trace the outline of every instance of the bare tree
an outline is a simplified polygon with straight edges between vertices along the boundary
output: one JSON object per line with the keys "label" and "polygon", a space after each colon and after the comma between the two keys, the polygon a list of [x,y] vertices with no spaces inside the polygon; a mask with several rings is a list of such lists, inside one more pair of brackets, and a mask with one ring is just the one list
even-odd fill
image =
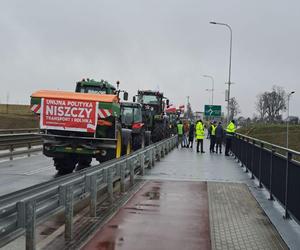
{"label": "bare tree", "polygon": [[237,116],[237,114],[241,113],[240,112],[240,108],[238,103],[235,97],[232,97],[229,102],[229,118],[230,120]]}
{"label": "bare tree", "polygon": [[281,121],[282,117],[281,113],[286,109],[286,94],[283,88],[278,86],[273,86],[271,92],[267,92],[267,91],[261,94],[256,98],[258,98],[256,106],[258,112],[261,119],[267,118],[266,119],[270,122]]}
{"label": "bare tree", "polygon": [[259,119],[259,120],[264,121],[266,116],[267,110],[265,101],[265,97],[264,94],[266,93],[262,93],[257,96],[256,109],[258,113]]}

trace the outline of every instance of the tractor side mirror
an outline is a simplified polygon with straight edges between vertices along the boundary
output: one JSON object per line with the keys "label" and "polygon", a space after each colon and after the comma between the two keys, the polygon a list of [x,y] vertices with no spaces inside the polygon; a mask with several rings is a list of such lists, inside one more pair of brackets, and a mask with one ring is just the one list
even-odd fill
{"label": "tractor side mirror", "polygon": [[124,92],[123,98],[126,102],[128,99],[128,92]]}
{"label": "tractor side mirror", "polygon": [[169,100],[167,98],[166,103],[166,105],[169,106]]}
{"label": "tractor side mirror", "polygon": [[136,102],[136,96],[133,96],[133,102]]}

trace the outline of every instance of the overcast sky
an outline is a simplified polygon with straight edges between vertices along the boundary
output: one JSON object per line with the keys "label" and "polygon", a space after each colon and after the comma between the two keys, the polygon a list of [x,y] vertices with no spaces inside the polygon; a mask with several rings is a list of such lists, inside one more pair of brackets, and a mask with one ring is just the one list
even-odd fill
{"label": "overcast sky", "polygon": [[225,105],[224,99],[225,83],[228,79],[229,47],[229,31],[224,26],[212,25],[208,21],[226,22],[232,26],[233,33],[232,80],[232,95],[238,99],[243,116],[252,116],[255,111],[255,103],[257,94],[270,89],[275,84],[283,87],[288,91],[297,91],[291,102],[291,114],[300,115],[300,88],[299,82],[300,66],[300,0],[281,1],[271,0],[221,0],[217,1],[191,0],[91,0],[87,1],[71,0],[67,1],[55,0],[48,1],[32,0],[1,0],[0,5],[0,79],[1,85],[0,102],[5,103],[8,92],[10,103],[29,103],[31,93],[40,89],[74,90],[76,81],[85,78],[103,79],[113,82],[120,80],[122,88],[128,90],[131,97],[139,89],[160,89],[175,104],[180,105],[186,103],[186,96],[190,96],[193,110],[203,110],[203,105],[209,102],[209,93],[205,90],[211,87],[210,79],[201,77],[204,73],[215,77],[215,104]]}

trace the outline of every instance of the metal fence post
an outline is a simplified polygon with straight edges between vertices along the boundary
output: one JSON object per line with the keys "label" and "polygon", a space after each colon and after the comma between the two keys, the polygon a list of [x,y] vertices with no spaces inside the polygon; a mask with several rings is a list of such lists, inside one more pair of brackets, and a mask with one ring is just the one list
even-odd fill
{"label": "metal fence post", "polygon": [[254,152],[255,146],[255,142],[253,139],[252,144],[252,148],[251,152],[252,150],[251,155],[251,179],[254,179],[254,172],[253,174],[254,168]]}
{"label": "metal fence post", "polygon": [[32,149],[31,143],[28,143],[28,152],[27,156],[30,157],[31,153],[30,154],[31,147]]}
{"label": "metal fence post", "polygon": [[73,236],[73,186],[70,185],[66,187],[65,207],[65,240],[68,241],[72,240]]}
{"label": "metal fence post", "polygon": [[239,159],[240,157],[239,162],[241,163],[241,167],[243,167],[243,147],[244,141],[242,136],[240,139],[241,143],[240,148],[240,155]]}
{"label": "metal fence post", "polygon": [[26,208],[25,203],[24,201],[20,201],[18,202],[17,203],[17,226],[20,227],[25,227],[26,223]]}
{"label": "metal fence post", "polygon": [[25,224],[26,230],[26,250],[35,250],[36,248],[36,204],[35,200],[31,200],[26,203],[26,226]]}
{"label": "metal fence post", "polygon": [[107,171],[107,186],[109,199],[110,203],[113,203],[114,198],[113,193],[113,184],[112,169],[111,167],[110,167],[106,169]]}
{"label": "metal fence post", "polygon": [[264,144],[262,143],[260,143],[260,147],[259,162],[259,179],[258,177],[259,181],[259,188],[262,188],[261,176],[262,166],[262,153],[264,146]]}
{"label": "metal fence post", "polygon": [[269,178],[270,185],[269,196],[269,200],[274,200],[272,193],[272,185],[273,169],[273,157],[275,153],[275,150],[273,146],[271,148],[271,152],[270,167],[270,180]]}
{"label": "metal fence post", "polygon": [[124,162],[120,164],[120,189],[121,193],[124,193],[125,191],[125,169],[127,165],[127,161],[129,160],[124,161]]}
{"label": "metal fence post", "polygon": [[134,184],[134,176],[135,172],[134,174],[134,168],[133,159],[130,159],[129,163],[130,161],[130,186],[133,186]]}
{"label": "metal fence post", "polygon": [[154,146],[152,149],[152,167],[156,166],[155,165],[156,157],[156,149]]}
{"label": "metal fence post", "polygon": [[144,176],[145,164],[145,154],[142,152],[140,155],[140,162],[141,168],[141,172],[140,172],[142,176]]}
{"label": "metal fence post", "polygon": [[248,167],[248,152],[249,144],[249,140],[247,137],[245,145],[246,146],[245,149],[246,147],[245,153],[246,151],[245,160],[245,168],[246,168],[245,172],[248,173],[249,172],[248,169],[249,165]]}
{"label": "metal fence post", "polygon": [[157,148],[157,161],[160,161],[161,159],[161,150],[160,146],[155,147]]}
{"label": "metal fence post", "polygon": [[90,196],[90,216],[92,217],[96,217],[96,213],[97,199],[97,177],[95,173],[94,175],[90,176],[90,184],[89,188]]}
{"label": "metal fence post", "polygon": [[13,160],[13,153],[14,149],[13,145],[10,145],[9,149],[10,153],[10,160]]}
{"label": "metal fence post", "polygon": [[164,158],[165,156],[165,146],[163,143],[161,146],[161,157]]}
{"label": "metal fence post", "polygon": [[290,217],[288,210],[288,192],[289,176],[289,164],[292,159],[292,154],[291,152],[287,152],[286,165],[286,175],[285,196],[285,205],[284,203],[285,209],[285,213],[284,217],[285,219],[289,219]]}

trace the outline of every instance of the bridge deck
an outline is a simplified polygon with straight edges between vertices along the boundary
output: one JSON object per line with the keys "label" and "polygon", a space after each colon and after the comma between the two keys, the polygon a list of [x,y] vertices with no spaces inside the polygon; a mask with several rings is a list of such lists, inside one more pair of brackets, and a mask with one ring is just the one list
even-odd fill
{"label": "bridge deck", "polygon": [[120,210],[103,228],[98,231],[83,249],[225,249],[289,249],[259,204],[249,190],[249,178],[234,162],[232,158],[228,158],[223,155],[211,154],[198,154],[191,149],[182,148],[174,151],[149,171],[144,178],[148,181]]}

